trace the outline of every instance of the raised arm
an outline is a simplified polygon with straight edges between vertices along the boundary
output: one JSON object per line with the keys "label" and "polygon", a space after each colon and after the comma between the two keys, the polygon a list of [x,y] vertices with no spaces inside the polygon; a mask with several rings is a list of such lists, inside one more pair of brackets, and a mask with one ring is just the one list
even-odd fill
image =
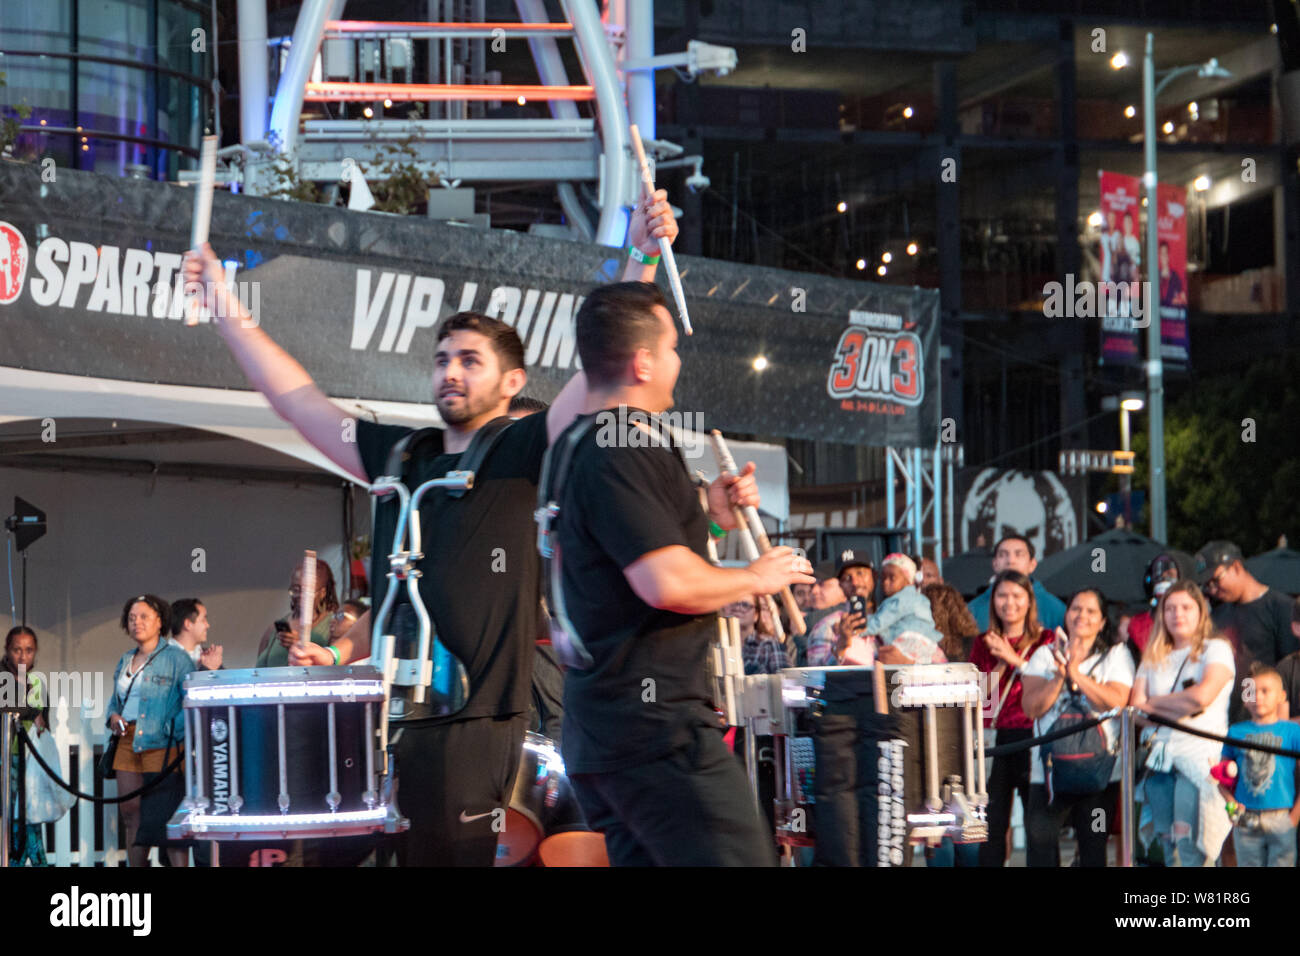
{"label": "raised arm", "polygon": [[807,560],[794,555],[793,550],[785,546],[774,547],[745,568],[722,568],[713,566],[685,546],[673,545],[649,552],[625,568],[624,575],[632,589],[645,603],[660,609],[690,615],[711,613],[748,595],[774,593],[790,583],[814,583]]}
{"label": "raised arm", "polygon": [[[672,242],[678,234],[678,228],[665,190],[661,189],[655,192],[651,200],[646,201],[643,192],[641,201],[633,208],[629,224],[628,238],[629,246],[636,249],[645,256],[658,258],[659,254],[658,240],[661,236]],[[658,263],[643,263],[629,255],[621,281],[640,281],[653,282]]]}
{"label": "raised arm", "polygon": [[356,443],[347,437],[355,434],[355,425],[347,427],[354,417],[332,402],[316,385],[303,367],[254,323],[236,296],[226,288],[222,266],[207,243],[201,249],[187,254],[184,268],[187,291],[201,291],[204,302],[214,317],[214,323],[253,387],[262,393],[279,416],[290,424],[314,447],[341,468],[361,481],[368,481]]}

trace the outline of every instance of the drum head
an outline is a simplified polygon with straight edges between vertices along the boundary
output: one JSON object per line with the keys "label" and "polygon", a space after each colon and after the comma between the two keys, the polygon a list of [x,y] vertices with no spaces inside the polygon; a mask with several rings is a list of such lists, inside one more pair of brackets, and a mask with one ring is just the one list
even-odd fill
{"label": "drum head", "polygon": [[542,835],[541,826],[514,807],[506,810],[504,828],[498,838],[497,856],[494,865],[500,867],[526,866],[532,862]]}
{"label": "drum head", "polygon": [[553,835],[542,841],[538,851],[543,867],[610,867],[603,834],[583,831],[573,831]]}

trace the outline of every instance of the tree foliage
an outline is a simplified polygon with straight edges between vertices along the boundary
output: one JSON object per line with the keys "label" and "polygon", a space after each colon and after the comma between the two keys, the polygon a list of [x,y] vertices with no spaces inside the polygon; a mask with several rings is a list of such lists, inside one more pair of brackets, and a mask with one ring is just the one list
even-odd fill
{"label": "tree foliage", "polygon": [[[1245,373],[1201,377],[1166,413],[1167,518],[1171,546],[1194,552],[1211,539],[1232,539],[1249,555],[1275,547],[1279,536],[1285,534],[1294,542],[1300,538],[1300,350],[1290,350],[1254,363]],[[1134,436],[1135,463],[1134,487],[1147,487],[1148,445],[1144,428]]]}

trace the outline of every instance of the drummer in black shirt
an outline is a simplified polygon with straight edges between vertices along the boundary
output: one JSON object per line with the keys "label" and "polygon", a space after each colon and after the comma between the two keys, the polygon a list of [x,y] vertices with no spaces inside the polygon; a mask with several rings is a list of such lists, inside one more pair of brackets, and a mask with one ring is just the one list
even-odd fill
{"label": "drummer in black shirt", "polygon": [[[717,633],[717,611],[726,604],[796,583],[813,583],[810,564],[786,547],[776,547],[745,568],[719,568],[708,563],[706,547],[710,518],[722,528],[734,527],[730,504],[757,505],[752,462],[737,476],[724,476],[709,487],[709,515],[704,514],[679,452],[658,431],[653,417],[669,408],[681,363],[676,351],[677,334],[660,290],[650,283],[625,282],[592,290],[577,316],[577,341],[588,383],[587,415],[570,427],[588,429],[574,447],[570,466],[553,483],[560,507],[556,538],[561,559],[564,606],[573,630],[592,659],[591,666],[566,672],[563,757],[588,824],[604,834],[613,865],[771,865],[776,861],[771,832],[765,832],[740,765],[726,747],[707,679],[706,654]],[[565,434],[551,455],[561,461],[560,450],[574,433]]]}
{"label": "drummer in black shirt", "polygon": [[[419,591],[443,643],[467,668],[471,692],[465,708],[451,717],[406,723],[394,744],[399,771],[398,805],[412,827],[397,843],[401,865],[493,865],[497,847],[495,823],[509,799],[520,755],[529,700],[533,644],[539,625],[540,571],[532,515],[540,466],[547,444],[581,409],[586,383],[579,372],[556,398],[547,414],[530,416],[508,426],[480,468],[472,491],[455,500],[439,491],[427,496],[420,511],[424,555]],[[204,281],[203,290],[220,332],[252,383],[265,395],[275,411],[325,455],[360,481],[370,482],[385,470],[389,450],[412,429],[356,420],[356,441],[348,441],[350,416],[317,387],[303,367],[249,320],[237,298],[226,290],[221,266],[207,245],[200,256],[187,258],[186,282]],[[454,469],[478,429],[503,415],[526,382],[523,345],[510,325],[475,313],[457,313],[439,326],[432,378],[433,392],[446,431],[411,445],[406,472],[409,488]],[[628,240],[646,256],[657,250],[658,237],[675,238],[677,228],[663,190],[633,211]],[[344,663],[369,656],[369,634],[357,628],[332,644]],[[332,650],[311,645],[291,651],[290,664],[334,664]],[[655,266],[629,261],[624,278],[651,279]]]}

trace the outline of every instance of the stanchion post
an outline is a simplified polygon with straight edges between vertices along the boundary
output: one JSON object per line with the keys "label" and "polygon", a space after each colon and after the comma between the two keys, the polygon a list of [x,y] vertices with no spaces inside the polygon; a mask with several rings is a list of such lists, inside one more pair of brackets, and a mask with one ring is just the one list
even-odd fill
{"label": "stanchion post", "polygon": [[1120,867],[1133,867],[1135,836],[1134,827],[1135,783],[1134,708],[1125,706],[1121,712],[1121,789],[1120,812],[1121,820]]}
{"label": "stanchion post", "polygon": [[9,863],[10,823],[12,811],[10,800],[11,783],[10,779],[14,713],[7,710],[0,710],[0,872],[7,870]]}

